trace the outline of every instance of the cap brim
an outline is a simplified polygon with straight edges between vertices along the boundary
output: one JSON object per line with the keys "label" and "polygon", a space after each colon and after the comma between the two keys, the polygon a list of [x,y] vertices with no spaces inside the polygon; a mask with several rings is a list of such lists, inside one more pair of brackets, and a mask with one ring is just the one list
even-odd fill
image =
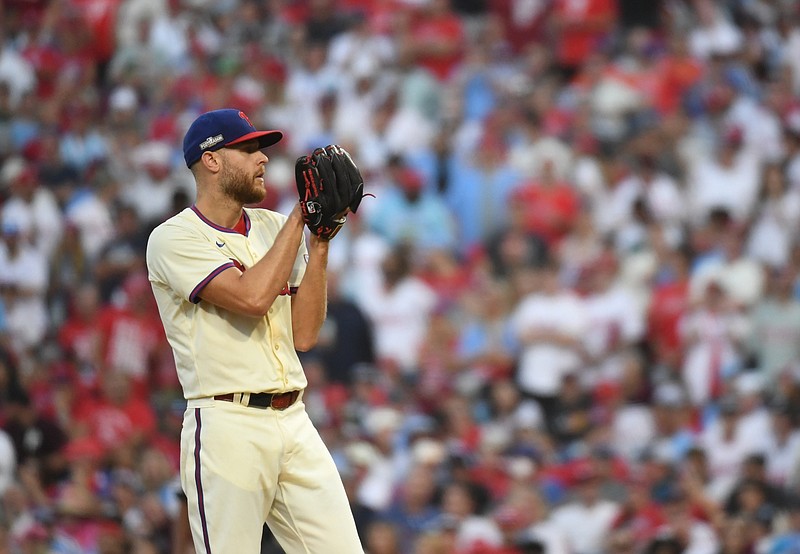
{"label": "cap brim", "polygon": [[258,139],[260,149],[262,149],[273,145],[280,141],[283,137],[283,133],[281,131],[273,130],[267,131],[257,131],[246,134],[224,145],[227,146],[238,144],[255,139]]}

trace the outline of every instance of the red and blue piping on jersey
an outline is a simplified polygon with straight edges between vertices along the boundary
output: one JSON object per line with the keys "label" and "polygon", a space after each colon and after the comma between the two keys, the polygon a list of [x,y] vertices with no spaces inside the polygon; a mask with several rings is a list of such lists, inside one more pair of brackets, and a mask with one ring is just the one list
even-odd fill
{"label": "red and blue piping on jersey", "polygon": [[233,261],[226,262],[214,270],[199,283],[194,288],[189,296],[189,300],[193,303],[198,304],[201,299],[199,296],[202,291],[212,279],[224,271],[230,268],[236,267]]}
{"label": "red and blue piping on jersey", "polygon": [[[218,225],[207,219],[194,204],[190,208],[202,221],[217,231],[228,233],[239,234],[236,229],[229,228]],[[246,211],[243,211],[243,217],[245,225],[245,230],[244,235],[249,237],[249,232],[251,228],[251,221]]]}
{"label": "red and blue piping on jersey", "polygon": [[207,554],[211,554],[210,542],[206,515],[205,511],[204,494],[201,477],[201,459],[200,455],[201,449],[201,430],[202,426],[201,419],[201,412],[199,408],[195,408],[195,420],[196,424],[195,435],[195,449],[194,453],[195,473],[195,484],[197,492],[197,499],[203,537],[204,545]]}
{"label": "red and blue piping on jersey", "polygon": [[[199,295],[211,280],[224,271],[230,268],[234,267],[238,269],[242,272],[247,271],[243,264],[237,260],[231,258],[229,262],[225,263],[218,267],[202,280],[192,291],[189,297],[190,301],[195,304],[199,303],[201,299]],[[298,286],[292,286],[287,282],[285,286],[280,290],[279,295],[295,295],[298,290]]]}

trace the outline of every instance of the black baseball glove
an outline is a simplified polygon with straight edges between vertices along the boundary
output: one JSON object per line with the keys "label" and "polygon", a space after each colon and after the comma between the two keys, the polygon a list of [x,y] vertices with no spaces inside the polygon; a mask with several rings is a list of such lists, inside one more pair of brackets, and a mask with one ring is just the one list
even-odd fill
{"label": "black baseball glove", "polygon": [[311,155],[298,158],[295,165],[295,176],[304,221],[312,233],[325,240],[329,240],[335,236],[345,222],[347,212],[356,212],[363,197],[363,179],[359,170],[346,150],[337,145],[330,145],[326,147],[314,150]]}

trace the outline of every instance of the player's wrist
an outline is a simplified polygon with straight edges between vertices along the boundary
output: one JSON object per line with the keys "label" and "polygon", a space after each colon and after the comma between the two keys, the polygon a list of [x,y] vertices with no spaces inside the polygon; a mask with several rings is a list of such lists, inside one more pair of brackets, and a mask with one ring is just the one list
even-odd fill
{"label": "player's wrist", "polygon": [[330,241],[313,234],[311,234],[309,240],[309,247],[319,251],[327,253],[329,247]]}

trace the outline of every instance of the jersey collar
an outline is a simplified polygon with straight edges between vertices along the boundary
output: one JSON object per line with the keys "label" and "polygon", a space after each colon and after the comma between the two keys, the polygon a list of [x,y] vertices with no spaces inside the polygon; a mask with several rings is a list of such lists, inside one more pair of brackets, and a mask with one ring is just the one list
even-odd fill
{"label": "jersey collar", "polygon": [[[228,233],[239,234],[237,230],[221,226],[214,223],[204,216],[195,205],[190,206],[190,208],[198,217],[202,221],[209,226],[218,231]],[[251,226],[251,221],[246,210],[243,210],[243,216],[245,227],[245,231],[244,235],[248,237]]]}

